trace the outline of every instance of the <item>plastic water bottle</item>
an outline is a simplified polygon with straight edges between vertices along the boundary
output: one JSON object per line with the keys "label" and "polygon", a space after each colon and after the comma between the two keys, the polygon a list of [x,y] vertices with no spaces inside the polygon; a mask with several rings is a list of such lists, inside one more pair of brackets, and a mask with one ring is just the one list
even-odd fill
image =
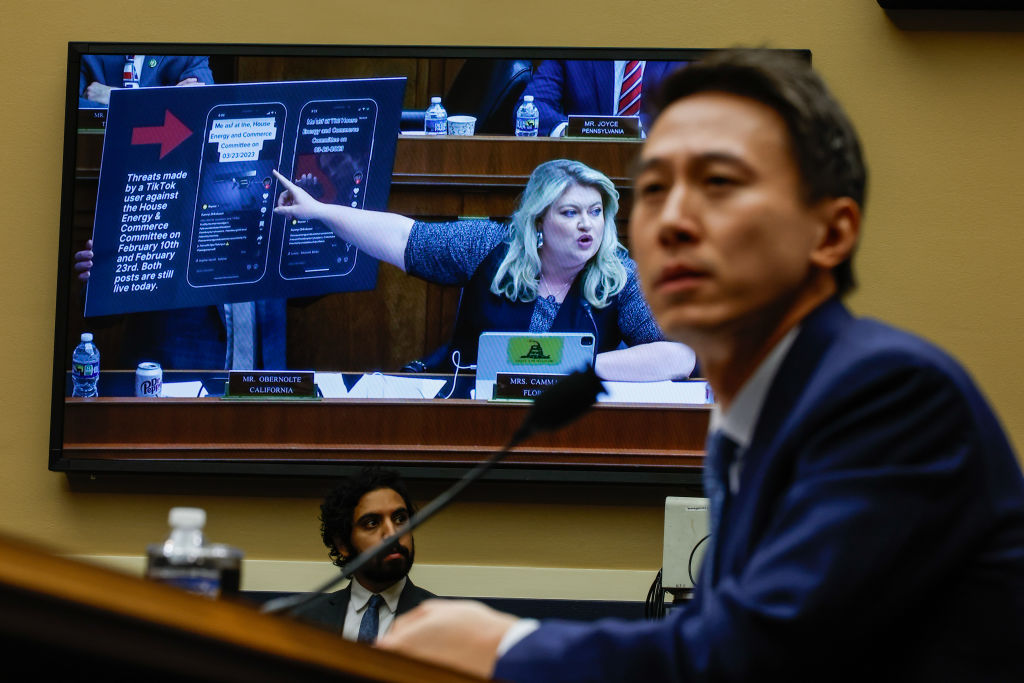
{"label": "plastic water bottle", "polygon": [[534,137],[538,136],[539,126],[539,111],[534,102],[534,98],[531,94],[523,97],[523,102],[519,107],[516,114],[515,132],[515,136]]}
{"label": "plastic water bottle", "polygon": [[72,396],[79,397],[94,397],[99,395],[97,389],[100,366],[100,353],[93,341],[93,333],[81,333],[80,343],[75,347],[72,357],[72,373],[73,387]]}
{"label": "plastic water bottle", "polygon": [[431,98],[431,103],[425,113],[425,133],[428,135],[445,135],[447,132],[447,113],[441,103],[441,98],[436,96]]}
{"label": "plastic water bottle", "polygon": [[147,549],[146,578],[175,586],[191,592],[211,597],[238,594],[242,551],[223,544],[206,544],[203,532],[206,520],[206,511],[200,508],[176,507],[170,509],[168,521],[172,529],[169,538],[162,544],[151,544]]}

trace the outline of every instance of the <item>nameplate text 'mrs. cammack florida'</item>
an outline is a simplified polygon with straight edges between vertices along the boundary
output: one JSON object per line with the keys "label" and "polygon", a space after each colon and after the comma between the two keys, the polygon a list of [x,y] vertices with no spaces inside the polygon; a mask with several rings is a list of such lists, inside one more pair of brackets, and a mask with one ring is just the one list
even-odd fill
{"label": "nameplate text 'mrs. cammack florida'", "polygon": [[548,374],[520,373],[497,373],[494,391],[493,399],[520,400],[533,400],[545,390],[562,379],[564,375]]}

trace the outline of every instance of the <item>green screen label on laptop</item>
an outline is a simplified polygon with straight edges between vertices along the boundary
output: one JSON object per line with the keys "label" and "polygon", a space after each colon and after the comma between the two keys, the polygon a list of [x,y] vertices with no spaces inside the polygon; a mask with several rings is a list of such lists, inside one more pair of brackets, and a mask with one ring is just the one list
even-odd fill
{"label": "green screen label on laptop", "polygon": [[509,362],[518,365],[556,365],[561,362],[563,349],[563,337],[533,337],[525,336],[511,338],[507,346]]}

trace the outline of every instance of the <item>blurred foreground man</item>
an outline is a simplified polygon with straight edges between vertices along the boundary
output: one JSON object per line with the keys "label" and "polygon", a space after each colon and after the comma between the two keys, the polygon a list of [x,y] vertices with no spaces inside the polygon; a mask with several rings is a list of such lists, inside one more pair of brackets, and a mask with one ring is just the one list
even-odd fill
{"label": "blurred foreground man", "polygon": [[1022,681],[1024,669],[1024,480],[1001,426],[966,373],[949,357],[923,340],[878,322],[852,317],[839,298],[852,287],[851,257],[858,242],[866,175],[856,134],[844,113],[806,63],[765,52],[734,52],[707,59],[672,76],[663,89],[661,111],[642,150],[631,218],[631,247],[652,312],[668,337],[693,347],[719,401],[709,433],[704,485],[711,502],[712,538],[692,603],[659,622],[602,621],[595,624],[521,621],[474,603],[427,603],[399,621],[381,646],[510,681],[740,681],[777,680]]}
{"label": "blurred foreground man", "polygon": [[[341,633],[346,639],[371,643],[388,631],[397,615],[409,611],[434,594],[412,584],[407,576],[414,562],[415,547],[412,534],[400,538],[393,547],[357,571],[347,587],[331,594],[322,596],[299,609],[297,616]],[[365,468],[328,494],[321,506],[321,536],[334,563],[341,568],[349,561],[406,525],[415,510],[398,472],[377,468]]]}

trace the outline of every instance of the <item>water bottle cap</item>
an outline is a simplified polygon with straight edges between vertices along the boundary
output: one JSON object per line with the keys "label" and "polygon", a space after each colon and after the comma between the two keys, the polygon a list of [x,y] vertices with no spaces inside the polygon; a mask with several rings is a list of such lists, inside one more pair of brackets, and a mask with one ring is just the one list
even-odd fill
{"label": "water bottle cap", "polygon": [[437,96],[433,96],[432,98],[431,96],[431,103],[433,104],[437,104],[441,103],[441,97]]}
{"label": "water bottle cap", "polygon": [[170,527],[200,529],[205,525],[206,517],[205,510],[200,508],[184,507],[175,507],[170,509],[168,520]]}
{"label": "water bottle cap", "polygon": [[81,342],[89,343],[93,341],[93,333],[86,332],[82,333],[80,338]]}
{"label": "water bottle cap", "polygon": [[534,96],[530,95],[526,95],[525,97],[524,95],[524,102],[533,102],[534,100]]}

